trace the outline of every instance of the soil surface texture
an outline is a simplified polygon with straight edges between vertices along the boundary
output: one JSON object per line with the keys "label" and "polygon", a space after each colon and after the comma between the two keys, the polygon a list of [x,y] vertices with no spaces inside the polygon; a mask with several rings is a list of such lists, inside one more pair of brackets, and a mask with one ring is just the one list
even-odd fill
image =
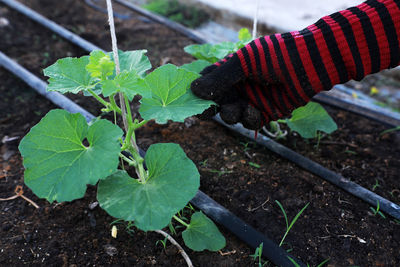
{"label": "soil surface texture", "polygon": [[[309,202],[308,207],[288,234],[283,245],[292,255],[313,266],[329,258],[327,266],[400,266],[400,222],[387,215],[374,214],[369,205],[290,162],[213,122],[190,118],[184,123],[169,123],[161,126],[151,122],[137,132],[138,144],[144,149],[157,142],[174,142],[179,144],[198,167],[201,174],[201,190],[261,232],[279,244],[286,230],[285,219],[275,200],[279,201],[286,210],[289,221]],[[96,204],[96,187],[90,185],[84,198],[68,203],[50,203],[35,196],[24,184],[22,160],[17,148],[20,140],[48,111],[56,107],[4,69],[0,68],[0,140],[0,198],[13,197],[16,186],[23,186],[24,195],[40,205],[38,210],[21,197],[7,201],[0,201],[0,266],[84,266],[186,266],[176,247],[168,243],[165,249],[158,241],[165,238],[154,232],[144,233],[118,221],[118,238],[111,238],[112,218]],[[338,131],[319,140],[304,140],[292,133],[279,142],[353,181],[396,203],[400,203],[400,140],[396,133],[381,134],[386,127],[359,116],[332,108],[325,107],[338,125]],[[9,25],[0,28],[0,50],[43,79],[42,69],[53,63],[60,57],[83,55],[87,53],[0,3],[0,16],[9,20]],[[132,13],[134,18],[116,21],[119,48],[125,50],[146,49],[153,66],[158,66],[169,62],[178,65],[192,61],[192,57],[184,53],[183,47],[193,43],[190,39]],[[106,15],[87,6],[84,1],[74,0],[57,1],[45,0],[20,1],[105,50],[110,50],[110,40]],[[184,247],[195,266],[259,266],[250,256],[254,251],[219,225],[227,240],[227,246],[220,252],[194,252]],[[89,98],[79,95],[69,95],[73,100],[97,116],[101,106]],[[126,9],[116,6],[118,12],[129,13]],[[178,232],[175,238],[183,245],[182,239]]]}

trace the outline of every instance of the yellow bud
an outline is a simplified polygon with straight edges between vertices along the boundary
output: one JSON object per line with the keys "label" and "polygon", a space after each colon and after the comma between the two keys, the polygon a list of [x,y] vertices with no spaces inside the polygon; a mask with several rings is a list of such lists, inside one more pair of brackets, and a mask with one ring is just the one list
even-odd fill
{"label": "yellow bud", "polygon": [[116,226],[114,225],[113,224],[111,231],[111,236],[114,238],[118,237],[117,236],[117,232],[118,230]]}

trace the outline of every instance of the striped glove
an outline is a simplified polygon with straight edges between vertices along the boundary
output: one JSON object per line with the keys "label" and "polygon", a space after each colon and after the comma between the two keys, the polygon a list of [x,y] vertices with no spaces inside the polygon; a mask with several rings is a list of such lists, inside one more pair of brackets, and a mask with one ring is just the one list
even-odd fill
{"label": "striped glove", "polygon": [[202,98],[212,100],[219,104],[221,118],[229,124],[240,122],[247,128],[254,129],[259,129],[266,123],[289,115],[293,109],[306,104],[314,95],[322,91],[331,89],[335,84],[344,83],[352,79],[359,80],[368,74],[375,73],[383,69],[392,68],[400,64],[400,0],[370,0],[361,4],[322,18],[314,24],[300,31],[272,35],[259,38],[251,42],[241,49],[202,71],[202,76],[191,84],[191,88],[195,95]]}

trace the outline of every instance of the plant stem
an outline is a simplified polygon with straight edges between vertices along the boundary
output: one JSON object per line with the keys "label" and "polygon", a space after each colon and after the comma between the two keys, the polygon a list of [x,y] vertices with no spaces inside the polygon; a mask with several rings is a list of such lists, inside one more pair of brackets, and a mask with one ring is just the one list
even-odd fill
{"label": "plant stem", "polygon": [[129,166],[134,166],[136,168],[138,164],[137,163],[136,161],[131,159],[127,157],[121,153],[120,154],[119,156],[123,159],[123,160],[127,162]]}
{"label": "plant stem", "polygon": [[177,247],[180,253],[185,260],[187,264],[188,267],[193,267],[193,265],[189,257],[182,247],[180,246],[178,242],[167,233],[161,230],[155,230],[155,232],[160,234],[167,238],[171,243]]}
{"label": "plant stem", "polygon": [[122,115],[122,111],[121,110],[118,106],[115,101],[115,94],[113,94],[109,97],[110,103],[110,104],[113,110],[115,110],[118,114]]}
{"label": "plant stem", "polygon": [[[123,121],[125,132],[130,134],[128,135],[126,140],[131,143],[128,150],[132,155],[135,160],[138,164],[137,168],[135,168],[140,181],[143,183],[146,181],[146,173],[144,169],[143,162],[143,158],[139,154],[139,149],[136,143],[134,136],[134,130],[128,128],[133,127],[132,118],[129,102],[124,93],[118,92],[121,110],[121,114]],[[114,19],[112,5],[111,0],[107,0],[107,7],[111,38],[112,44],[113,55],[115,64],[116,75],[120,74],[120,67],[118,53],[117,40],[115,30]],[[115,96],[113,94],[112,98]]]}
{"label": "plant stem", "polygon": [[99,96],[91,89],[87,89],[88,92],[97,100],[106,107],[108,108],[110,105],[110,103],[106,101]]}
{"label": "plant stem", "polygon": [[189,227],[189,224],[188,224],[175,215],[174,214],[173,218],[180,223],[186,227]]}

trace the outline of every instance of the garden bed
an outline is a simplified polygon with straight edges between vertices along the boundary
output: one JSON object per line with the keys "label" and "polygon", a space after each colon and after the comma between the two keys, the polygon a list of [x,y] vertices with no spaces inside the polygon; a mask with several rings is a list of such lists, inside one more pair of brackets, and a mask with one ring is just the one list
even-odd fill
{"label": "garden bed", "polygon": [[[150,124],[138,132],[139,144],[144,148],[155,142],[178,142],[201,171],[201,189],[241,218],[278,243],[285,232],[284,218],[274,200],[280,200],[291,219],[309,201],[310,205],[289,234],[283,247],[293,249],[290,253],[313,266],[330,257],[332,266],[358,265],[365,266],[397,266],[400,262],[398,248],[400,244],[399,224],[389,218],[384,219],[378,215],[374,216],[368,205],[265,149],[257,147],[214,122],[208,122],[192,119],[186,124],[172,123],[165,125]],[[0,203],[2,229],[0,264],[19,265],[23,263],[48,265],[95,264],[179,266],[185,264],[171,245],[165,250],[155,242],[162,237],[156,234],[137,231],[131,236],[120,227],[118,240],[111,238],[110,233],[112,218],[99,208],[90,209],[89,204],[95,201],[95,189],[91,187],[84,199],[58,205],[39,200],[25,187],[25,194],[39,203],[42,209],[36,210],[21,199]],[[318,148],[314,148],[315,142],[307,142],[292,136],[282,143],[310,158],[396,203],[400,203],[400,182],[398,178],[400,159],[399,141],[395,134],[379,135],[385,128],[380,125],[346,112],[328,109],[340,128],[336,133],[322,140]],[[59,57],[83,55],[83,51],[63,41],[41,27],[0,5],[0,14],[10,20],[11,28],[0,28],[3,39],[0,49],[36,74],[41,76],[41,69],[52,63]],[[152,65],[159,65],[168,61],[178,65],[193,60],[182,51],[191,41],[157,24],[132,20],[116,23],[120,49],[148,49]],[[22,136],[53,106],[32,92],[23,84],[2,69],[0,75],[2,81],[0,94],[6,96],[1,108],[1,136]],[[65,1],[55,4],[51,1],[23,1],[36,10],[105,49],[110,49],[106,16],[87,7],[81,1]],[[231,252],[226,254],[203,252],[189,254],[195,265],[250,266],[253,262],[249,255],[254,252],[225,231],[228,242],[223,252]],[[23,184],[21,157],[15,152],[11,157],[1,162],[4,176],[0,181],[2,198],[12,195],[16,184]],[[74,98],[79,104],[91,111],[98,110],[98,106],[80,96]],[[2,157],[16,150],[16,144],[2,145]]]}

